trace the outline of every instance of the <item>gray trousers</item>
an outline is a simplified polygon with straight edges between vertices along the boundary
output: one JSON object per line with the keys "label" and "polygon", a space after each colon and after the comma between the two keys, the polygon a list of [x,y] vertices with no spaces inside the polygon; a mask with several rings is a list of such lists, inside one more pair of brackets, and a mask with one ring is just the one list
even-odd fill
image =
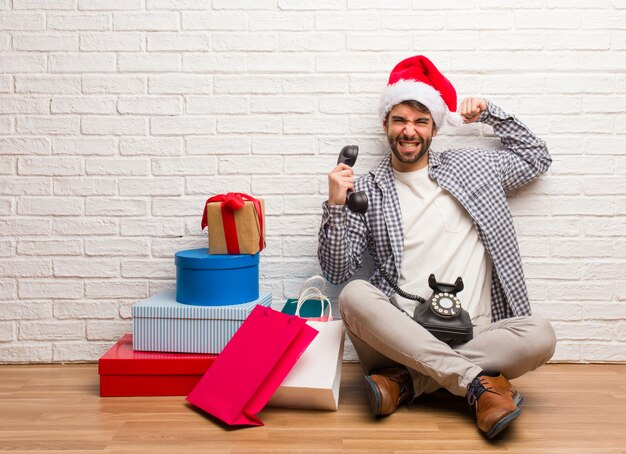
{"label": "gray trousers", "polygon": [[474,326],[474,338],[467,343],[452,347],[440,341],[391,303],[383,293],[367,281],[355,280],[346,285],[339,297],[339,309],[347,331],[366,373],[389,367],[403,365],[408,369],[413,379],[415,396],[432,392],[442,387],[459,396],[465,396],[468,384],[482,371],[499,372],[509,379],[513,379],[535,369],[550,359],[554,353],[556,338],[553,328],[548,321],[538,316],[515,317],[480,326]]}

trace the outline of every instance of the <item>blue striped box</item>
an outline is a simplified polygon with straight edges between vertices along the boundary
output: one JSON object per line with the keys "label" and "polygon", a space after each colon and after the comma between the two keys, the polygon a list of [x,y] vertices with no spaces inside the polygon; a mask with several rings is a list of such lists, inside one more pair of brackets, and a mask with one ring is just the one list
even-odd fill
{"label": "blue striped box", "polygon": [[256,305],[271,307],[272,296],[270,292],[260,294],[257,300],[244,304],[221,306],[194,306],[176,302],[176,291],[164,292],[144,301],[136,303],[132,308],[133,320],[133,350],[187,353],[206,353],[217,354],[221,352],[224,347],[239,328]]}

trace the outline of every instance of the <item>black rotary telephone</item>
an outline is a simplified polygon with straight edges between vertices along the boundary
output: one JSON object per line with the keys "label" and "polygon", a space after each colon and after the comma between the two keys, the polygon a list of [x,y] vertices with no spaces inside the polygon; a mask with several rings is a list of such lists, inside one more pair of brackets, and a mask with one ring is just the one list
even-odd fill
{"label": "black rotary telephone", "polygon": [[[433,292],[428,301],[419,296],[408,293],[401,289],[379,262],[375,249],[373,237],[363,215],[368,210],[368,202],[367,195],[362,191],[358,192],[348,191],[346,202],[349,209],[358,215],[366,228],[368,249],[376,267],[388,284],[402,297],[419,302],[412,317],[415,321],[426,329],[438,339],[451,345],[465,343],[473,338],[473,329],[470,316],[467,311],[463,309],[461,303],[456,294],[464,289],[464,285],[461,277],[457,278],[454,284],[438,282],[434,274],[430,274],[428,283]],[[342,148],[337,163],[343,163],[351,167],[355,164],[358,154],[358,145],[349,145]],[[411,316],[398,306],[397,306],[405,315]]]}
{"label": "black rotary telephone", "polygon": [[454,284],[449,284],[437,281],[434,274],[429,275],[429,286],[434,292],[425,304],[418,304],[412,317],[438,339],[450,344],[461,344],[473,339],[473,329],[470,316],[467,311],[463,309],[461,303],[456,294],[464,289],[464,285],[461,277],[457,278]]}

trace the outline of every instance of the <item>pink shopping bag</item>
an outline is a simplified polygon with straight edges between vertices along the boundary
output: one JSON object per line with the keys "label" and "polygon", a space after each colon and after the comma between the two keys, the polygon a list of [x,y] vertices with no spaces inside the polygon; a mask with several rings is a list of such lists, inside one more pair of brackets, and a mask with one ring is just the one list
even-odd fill
{"label": "pink shopping bag", "polygon": [[258,305],[253,310],[187,398],[189,402],[230,425],[263,425],[262,421],[255,416],[263,408],[305,350],[319,332],[307,325],[305,320],[299,317],[289,315]]}

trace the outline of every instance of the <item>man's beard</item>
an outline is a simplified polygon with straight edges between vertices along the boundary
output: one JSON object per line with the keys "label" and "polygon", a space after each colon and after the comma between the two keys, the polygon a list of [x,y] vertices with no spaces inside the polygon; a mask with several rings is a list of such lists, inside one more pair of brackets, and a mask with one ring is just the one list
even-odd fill
{"label": "man's beard", "polygon": [[[400,162],[407,164],[412,164],[419,161],[428,151],[429,147],[430,149],[431,140],[425,139],[413,138],[409,138],[406,136],[399,136],[395,138],[388,137],[388,141],[392,152]],[[398,151],[398,141],[415,141],[419,143],[420,149],[419,153],[412,157],[404,155]]]}

